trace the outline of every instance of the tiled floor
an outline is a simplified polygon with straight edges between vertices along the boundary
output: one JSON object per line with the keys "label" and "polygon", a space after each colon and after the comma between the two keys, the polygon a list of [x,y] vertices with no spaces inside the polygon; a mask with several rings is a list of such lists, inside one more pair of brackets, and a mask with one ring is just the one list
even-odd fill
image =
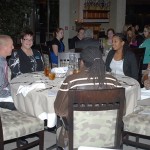
{"label": "tiled floor", "polygon": [[[55,144],[55,140],[56,138],[55,134],[45,131],[44,147],[44,150],[47,150],[45,149],[52,145]],[[16,143],[15,142],[10,144],[5,145],[5,150],[11,150],[16,147],[15,146]],[[124,145],[123,150],[140,150],[142,149],[137,149],[129,146],[125,146]],[[35,147],[29,150],[38,150],[38,146],[36,147]],[[30,138],[29,140],[31,140]]]}

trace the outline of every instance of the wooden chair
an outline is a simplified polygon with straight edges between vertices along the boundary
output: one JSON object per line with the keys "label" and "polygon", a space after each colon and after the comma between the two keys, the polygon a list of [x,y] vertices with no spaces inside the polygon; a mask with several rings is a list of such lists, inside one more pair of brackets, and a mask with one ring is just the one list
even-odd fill
{"label": "wooden chair", "polygon": [[44,63],[49,64],[50,64],[50,65],[52,69],[52,65],[50,55],[50,48],[49,47],[44,45],[45,44],[40,44],[40,46],[41,52],[43,57]]}
{"label": "wooden chair", "polygon": [[[11,142],[12,139],[16,139],[17,140],[17,148],[14,149],[17,150],[21,150],[31,148],[35,146],[39,145],[39,150],[43,150],[44,140],[44,123],[43,121],[31,116],[28,116],[27,114],[16,111],[5,111],[7,112],[1,111],[0,114],[0,150],[4,150],[4,144],[10,142]],[[38,137],[39,138],[34,141],[29,143],[22,146],[21,147],[18,143],[19,142],[18,138],[29,135],[32,135],[30,134],[34,134],[38,136]]]}
{"label": "wooden chair", "polygon": [[145,52],[145,48],[131,48],[131,51],[135,54],[137,62],[138,67],[139,69],[138,76],[138,80],[142,87],[141,79],[142,77],[142,69],[144,56]]}
{"label": "wooden chair", "polygon": [[80,57],[80,53],[68,53],[62,52],[64,53],[58,53],[58,67],[62,66],[62,62],[64,62],[66,67],[67,65],[68,67],[69,61],[69,55],[71,54],[75,54],[75,56],[78,60]]}
{"label": "wooden chair", "polygon": [[[69,93],[69,100],[68,111],[69,109],[68,116],[68,120],[64,121],[66,125],[66,129],[68,130],[69,134],[69,150],[72,150],[82,145],[86,146],[97,147],[104,147],[119,148],[121,147],[122,125],[122,121],[125,99],[125,89],[123,88],[116,88],[114,89],[90,90],[70,90]],[[93,141],[94,143],[90,142]]]}
{"label": "wooden chair", "polygon": [[[123,136],[123,144],[132,146],[138,148],[150,150],[150,125],[149,127],[150,121],[150,116],[148,112],[150,112],[150,106],[141,106],[139,105],[134,112],[128,115],[123,118],[124,125]],[[141,140],[142,139],[147,139],[145,141],[143,141]],[[135,137],[133,138],[131,140],[131,137]],[[147,142],[144,142],[146,141],[147,140]]]}

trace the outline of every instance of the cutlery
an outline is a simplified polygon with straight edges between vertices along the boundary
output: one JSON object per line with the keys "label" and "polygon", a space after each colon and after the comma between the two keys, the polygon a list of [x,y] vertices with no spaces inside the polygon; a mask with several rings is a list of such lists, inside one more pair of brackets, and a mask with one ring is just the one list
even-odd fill
{"label": "cutlery", "polygon": [[117,81],[119,82],[129,86],[134,86],[136,84],[128,84],[127,82],[120,80]]}
{"label": "cutlery", "polygon": [[35,92],[41,92],[46,90],[51,89],[56,86],[52,86],[44,89],[38,90]]}

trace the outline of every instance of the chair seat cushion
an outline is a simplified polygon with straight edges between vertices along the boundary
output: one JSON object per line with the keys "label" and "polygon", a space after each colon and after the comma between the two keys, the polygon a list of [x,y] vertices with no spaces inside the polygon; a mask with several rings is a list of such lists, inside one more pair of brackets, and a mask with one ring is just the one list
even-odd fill
{"label": "chair seat cushion", "polygon": [[124,126],[124,131],[125,131],[138,134],[143,135],[150,136],[150,106],[138,106],[136,109],[136,111],[128,115],[123,118]]}
{"label": "chair seat cushion", "polygon": [[3,132],[4,141],[20,137],[31,134],[36,133],[36,132],[44,130],[44,123],[43,121],[31,116],[26,115],[28,114],[17,112],[19,111],[10,111],[2,113],[1,112],[1,116]]}

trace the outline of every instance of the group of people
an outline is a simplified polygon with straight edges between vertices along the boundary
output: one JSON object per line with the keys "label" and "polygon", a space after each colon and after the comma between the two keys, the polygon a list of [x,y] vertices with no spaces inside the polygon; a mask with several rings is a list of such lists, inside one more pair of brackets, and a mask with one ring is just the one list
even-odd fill
{"label": "group of people", "polygon": [[[131,77],[137,80],[138,78],[138,68],[135,56],[130,50],[130,46],[125,34],[121,33],[117,33],[111,28],[107,30],[107,37],[104,42],[104,47],[111,49],[108,54],[106,62],[103,61],[102,55],[101,46],[98,40],[93,39],[93,34],[92,30],[88,29],[80,28],[78,32],[77,36],[72,39],[72,45],[76,48],[81,48],[80,73],[68,76],[62,84],[56,98],[54,105],[55,111],[58,116],[63,117],[68,117],[68,90],[73,88],[74,89],[109,89],[116,88],[121,86],[115,78],[110,74],[105,73],[107,72],[111,72]],[[11,97],[10,85],[8,79],[8,64],[12,74],[11,79],[23,73],[27,73],[37,71],[41,71],[44,69],[42,56],[39,51],[32,49],[33,41],[33,32],[29,30],[26,30],[21,33],[21,49],[12,51],[14,49],[13,42],[10,36],[4,35],[0,35],[0,91],[0,107],[7,108],[13,110],[15,109],[12,98],[7,101],[6,98]],[[55,38],[51,41],[50,50],[51,57],[52,63],[57,65],[58,61],[58,53],[64,51],[64,45],[62,41],[64,34],[63,28],[58,28],[55,33]],[[144,31],[144,36],[147,37],[144,41],[140,46],[141,47],[149,44],[150,30],[149,26],[145,26]],[[62,126],[60,137],[66,137],[67,132]],[[59,144],[62,147],[64,147],[65,142],[61,140]],[[7,65],[6,57],[11,55]]]}
{"label": "group of people", "polygon": [[[0,67],[0,107],[12,110],[14,110],[16,109],[14,105],[13,100],[11,96],[10,84],[9,83],[8,70],[9,72],[8,65],[11,71],[11,79],[14,78],[19,75],[24,73],[28,73],[38,71],[43,71],[44,69],[43,60],[41,55],[40,52],[34,49],[32,49],[33,43],[33,33],[32,31],[27,29],[28,30],[24,30],[21,34],[21,48],[12,52],[13,48],[14,50],[13,42],[12,38],[10,36],[6,35],[0,35],[0,62],[1,60]],[[10,57],[7,63],[7,57],[10,56]]]}

